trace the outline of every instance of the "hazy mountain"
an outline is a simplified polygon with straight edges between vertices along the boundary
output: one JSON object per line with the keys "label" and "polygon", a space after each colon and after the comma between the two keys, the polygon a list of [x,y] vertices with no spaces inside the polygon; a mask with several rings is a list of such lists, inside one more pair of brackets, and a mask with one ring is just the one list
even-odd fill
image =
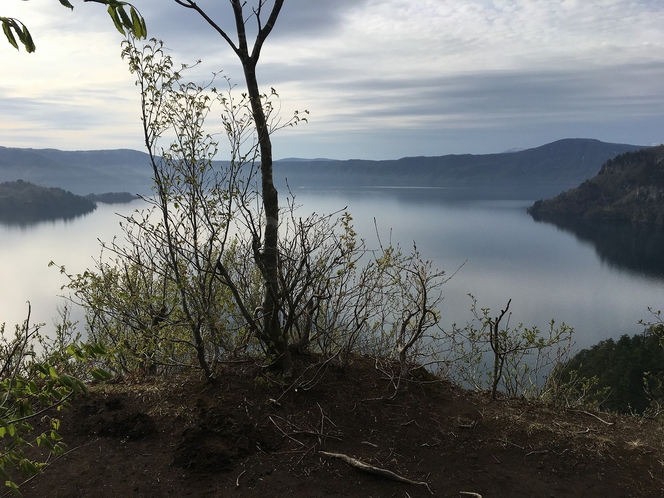
{"label": "hazy mountain", "polygon": [[281,161],[275,164],[275,177],[287,177],[291,187],[310,186],[340,187],[345,186],[377,186],[468,187],[510,189],[527,193],[537,192],[541,194],[534,198],[551,196],[575,186],[596,174],[603,163],[621,153],[638,149],[644,146],[606,143],[589,139],[565,139],[535,148],[494,154],[476,155],[450,155],[434,157],[408,157],[397,160],[379,161],[354,160],[305,162]]}
{"label": "hazy mountain", "polygon": [[148,155],[142,152],[126,149],[90,151],[65,151],[54,149],[33,149],[0,147],[0,182],[22,179],[42,186],[59,187],[80,194],[127,191],[133,193],[150,193],[152,173],[148,160]]}
{"label": "hazy mountain", "polygon": [[[469,190],[509,190],[528,198],[549,197],[577,185],[596,174],[603,163],[616,155],[643,147],[638,145],[615,144],[586,139],[565,139],[536,148],[483,155],[450,155],[434,157],[408,157],[396,160],[372,161],[368,160],[290,159],[275,161],[274,177],[282,188],[286,178],[291,188],[306,187],[350,187],[375,186],[448,187]],[[76,151],[64,151],[53,149],[24,149],[0,147],[0,182],[21,179],[45,186],[55,186],[83,194],[113,191],[127,191],[133,193],[150,193],[151,173],[147,154],[132,150]]]}

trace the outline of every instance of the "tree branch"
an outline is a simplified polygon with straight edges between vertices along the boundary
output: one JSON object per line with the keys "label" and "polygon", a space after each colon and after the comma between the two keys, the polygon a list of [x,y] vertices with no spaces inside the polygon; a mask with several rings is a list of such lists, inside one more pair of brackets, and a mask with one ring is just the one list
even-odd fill
{"label": "tree branch", "polygon": [[234,51],[240,58],[240,52],[238,47],[235,43],[222,28],[199,7],[194,1],[190,0],[174,0],[177,4],[189,9],[196,11],[213,29],[219,33],[230,46]]}
{"label": "tree branch", "polygon": [[272,30],[285,0],[276,0],[269,17],[264,27],[260,28],[252,51],[251,58],[255,65],[259,58],[261,49],[264,42]]}

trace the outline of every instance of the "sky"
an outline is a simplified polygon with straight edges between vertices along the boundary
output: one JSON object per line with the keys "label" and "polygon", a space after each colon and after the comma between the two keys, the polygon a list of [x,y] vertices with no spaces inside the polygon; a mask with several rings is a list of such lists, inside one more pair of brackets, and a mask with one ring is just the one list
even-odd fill
{"label": "sky", "polygon": [[[309,110],[309,122],[274,133],[274,158],[395,159],[400,157],[471,153],[479,154],[534,147],[565,138],[593,138],[608,142],[648,145],[664,142],[664,0],[286,0],[280,16],[264,46],[257,72],[263,92],[273,88],[279,93],[281,114],[286,120],[294,110]],[[1,146],[77,150],[128,148],[143,150],[138,89],[120,54],[121,35],[116,31],[103,6],[72,0],[74,12],[62,7],[57,0],[2,0],[0,15],[18,18],[29,27],[38,49],[31,55],[0,40],[0,142]],[[241,66],[222,38],[195,13],[170,0],[133,0],[147,22],[149,36],[162,40],[177,63],[203,62],[188,75],[198,84],[206,81],[219,70],[241,89],[243,83]],[[197,1],[224,28],[232,31],[230,3],[223,0]],[[206,126],[212,134],[221,130],[221,121],[213,114]]]}

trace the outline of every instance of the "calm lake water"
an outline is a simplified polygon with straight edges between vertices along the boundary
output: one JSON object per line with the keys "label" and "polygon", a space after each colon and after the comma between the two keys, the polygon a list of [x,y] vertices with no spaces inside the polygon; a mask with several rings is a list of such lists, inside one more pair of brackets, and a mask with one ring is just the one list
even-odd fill
{"label": "calm lake water", "polygon": [[[415,240],[422,255],[450,274],[461,268],[446,287],[442,310],[444,327],[470,319],[470,292],[476,297],[480,307],[489,307],[495,315],[511,298],[512,322],[546,328],[551,318],[575,327],[577,348],[587,347],[603,339],[642,332],[637,320],[648,317],[647,307],[664,308],[663,234],[651,230],[635,232],[627,227],[612,227],[602,230],[579,227],[562,227],[534,221],[525,211],[532,201],[494,200],[464,200],[443,189],[396,189],[374,188],[354,191],[299,189],[296,193],[303,217],[307,212],[328,213],[347,207],[353,216],[357,232],[367,240],[369,246],[376,246],[374,217],[384,242],[390,237],[408,251]],[[142,205],[138,201],[127,205],[100,205],[94,213],[71,221],[46,222],[24,227],[0,225],[0,318],[9,328],[25,319],[28,299],[33,305],[32,321],[45,322],[50,329],[61,300],[57,296],[66,281],[56,268],[48,268],[49,260],[65,266],[69,272],[78,273],[93,265],[100,252],[99,239],[110,241],[115,234],[120,235],[118,211],[127,214]]]}

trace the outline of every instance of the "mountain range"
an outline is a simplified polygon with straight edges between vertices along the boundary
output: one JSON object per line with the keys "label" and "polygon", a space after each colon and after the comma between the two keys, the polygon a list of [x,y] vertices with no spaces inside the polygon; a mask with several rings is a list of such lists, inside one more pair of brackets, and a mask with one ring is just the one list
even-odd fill
{"label": "mountain range", "polygon": [[[274,175],[279,187],[302,188],[308,187],[341,188],[378,186],[393,187],[436,187],[489,193],[497,191],[509,192],[512,197],[531,199],[550,197],[575,186],[596,175],[606,161],[620,154],[645,147],[638,145],[607,143],[592,139],[564,139],[535,148],[492,154],[475,155],[470,154],[429,157],[407,157],[395,160],[339,160],[290,158],[274,162]],[[152,176],[147,153],[126,149],[89,151],[65,151],[54,149],[40,149],[0,147],[0,182],[22,179],[43,186],[58,187],[80,194],[120,191],[126,191],[136,194],[150,194]]]}

